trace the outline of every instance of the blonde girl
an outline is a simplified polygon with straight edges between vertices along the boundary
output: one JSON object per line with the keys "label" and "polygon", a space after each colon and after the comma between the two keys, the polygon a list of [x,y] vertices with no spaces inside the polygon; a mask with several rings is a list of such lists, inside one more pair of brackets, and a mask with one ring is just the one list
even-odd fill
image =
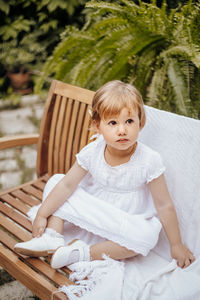
{"label": "blonde girl", "polygon": [[[67,174],[56,174],[49,179],[44,191],[44,199],[43,204],[30,210],[30,215],[33,220],[33,239],[27,242],[15,244],[15,250],[21,254],[33,256],[43,256],[53,253],[51,264],[53,268],[59,268],[83,260],[101,260],[104,253],[114,259],[118,260],[140,255],[146,256],[157,243],[160,231],[163,226],[170,244],[172,258],[176,259],[179,267],[187,267],[194,261],[194,257],[190,250],[182,243],[176,213],[166,185],[164,174],[165,168],[159,153],[138,141],[138,137],[145,124],[145,112],[142,97],[134,86],[115,80],[105,84],[95,93],[92,105],[91,116],[91,125],[98,135],[97,139],[86,146],[76,155],[76,161]],[[81,238],[65,246],[63,234],[64,225],[69,231],[64,230],[69,236],[75,227],[76,236]]]}

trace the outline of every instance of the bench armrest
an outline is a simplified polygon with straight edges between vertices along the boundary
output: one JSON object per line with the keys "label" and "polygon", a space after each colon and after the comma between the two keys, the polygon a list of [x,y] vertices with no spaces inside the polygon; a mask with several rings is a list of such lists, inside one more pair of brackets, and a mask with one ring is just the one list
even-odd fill
{"label": "bench armrest", "polygon": [[22,135],[11,136],[1,137],[0,140],[0,150],[7,149],[7,148],[11,148],[19,146],[29,145],[36,144],[38,143],[39,135],[40,134],[20,134]]}

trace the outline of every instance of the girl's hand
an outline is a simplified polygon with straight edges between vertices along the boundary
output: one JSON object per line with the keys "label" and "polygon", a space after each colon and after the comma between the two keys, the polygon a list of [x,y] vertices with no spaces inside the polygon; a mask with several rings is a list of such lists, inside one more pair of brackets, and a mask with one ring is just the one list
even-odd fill
{"label": "girl's hand", "polygon": [[40,216],[42,215],[37,214],[33,224],[32,232],[32,236],[35,237],[40,237],[43,233],[47,225],[47,218]]}
{"label": "girl's hand", "polygon": [[184,268],[188,267],[195,259],[194,255],[193,254],[186,246],[181,243],[179,244],[178,244],[171,246],[171,254],[172,258],[176,259],[179,267]]}

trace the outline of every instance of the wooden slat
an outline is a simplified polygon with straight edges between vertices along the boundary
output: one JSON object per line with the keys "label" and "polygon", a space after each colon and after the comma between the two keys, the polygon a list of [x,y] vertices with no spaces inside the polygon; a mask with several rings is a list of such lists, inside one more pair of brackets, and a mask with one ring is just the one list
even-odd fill
{"label": "wooden slat", "polygon": [[17,212],[12,208],[6,205],[1,202],[0,203],[0,211],[4,214],[9,217],[14,221],[25,228],[29,231],[32,231],[32,226],[29,220],[22,215]]}
{"label": "wooden slat", "polygon": [[80,150],[88,143],[90,131],[89,130],[90,116],[88,112],[86,110],[85,120],[84,118],[83,128],[80,139],[80,145],[79,150]]}
{"label": "wooden slat", "polygon": [[71,85],[63,82],[54,80],[55,84],[55,90],[54,88],[55,93],[59,94],[66,97],[72,98],[76,100],[78,100],[87,104],[91,104],[94,94],[94,92],[80,87]]}
{"label": "wooden slat", "polygon": [[53,163],[54,153],[54,145],[55,141],[56,127],[58,120],[59,111],[61,102],[61,97],[60,95],[56,95],[55,103],[53,113],[51,124],[50,133],[49,141],[48,154],[48,172],[49,174],[53,174],[53,167],[54,161]]}
{"label": "wooden slat", "polygon": [[[0,263],[2,267],[14,277],[31,290],[36,295],[40,298],[46,300],[50,300],[53,292],[57,291],[57,288],[42,276],[33,270],[23,262],[11,251],[7,249],[6,249],[2,246],[0,246]],[[54,300],[65,300],[68,298],[62,293],[58,293],[54,294]]]}
{"label": "wooden slat", "polygon": [[16,190],[10,194],[17,198],[21,200],[23,202],[31,206],[37,205],[41,203],[41,201],[32,197],[24,192],[22,191],[24,190]]}
{"label": "wooden slat", "polygon": [[85,116],[87,107],[86,106],[84,103],[81,103],[77,118],[77,123],[75,132],[74,137],[72,153],[72,164],[74,163],[75,159],[75,153],[76,155],[79,151],[80,139],[83,129],[84,118]]}
{"label": "wooden slat", "polygon": [[53,80],[51,84],[45,104],[44,110],[40,125],[40,131],[38,144],[37,157],[37,166],[36,168],[38,177],[42,176],[47,173],[48,173],[48,159],[49,143],[50,129],[55,100],[55,92],[54,94],[55,87],[57,83]]}
{"label": "wooden slat", "polygon": [[13,250],[14,246],[17,242],[16,240],[15,240],[4,231],[1,228],[0,231],[0,239],[1,243],[7,247],[8,248],[12,250]]}
{"label": "wooden slat", "polygon": [[[0,225],[9,232],[16,237],[22,241],[27,241],[31,239],[32,235],[26,231],[24,230],[15,223],[13,222],[9,219],[3,215],[0,214]],[[6,245],[8,246],[7,244],[8,240],[6,240]],[[12,247],[11,245],[11,249],[13,249]],[[1,241],[2,243],[2,240]]]}
{"label": "wooden slat", "polygon": [[20,211],[26,215],[30,208],[27,206],[22,202],[12,196],[8,194],[6,195],[4,195],[0,197],[0,199],[1,199],[12,206],[13,207]]}
{"label": "wooden slat", "polygon": [[44,189],[46,183],[42,181],[36,181],[31,185],[35,187],[36,187],[36,188],[41,190],[42,193]]}
{"label": "wooden slat", "polygon": [[33,185],[31,184],[38,180],[47,180],[44,178],[47,178],[48,174],[45,174],[45,176],[43,176],[36,180],[32,180],[28,182],[17,186],[18,187],[13,187],[9,189],[5,190],[1,192],[0,191],[0,196],[5,194],[12,193],[12,192],[23,188],[24,187],[31,185]]}
{"label": "wooden slat", "polygon": [[61,143],[60,150],[59,168],[60,173],[65,173],[65,167],[66,153],[68,138],[69,131],[71,120],[72,111],[73,105],[73,100],[69,98],[68,100],[67,98],[67,107],[66,112],[65,119],[63,127],[63,131]]}
{"label": "wooden slat", "polygon": [[65,172],[67,172],[71,166],[72,164],[72,151],[74,135],[75,130],[77,121],[77,115],[79,108],[79,102],[75,101],[77,102],[74,102],[72,114],[69,131],[68,139],[67,144],[66,153],[65,168]]}
{"label": "wooden slat", "polygon": [[22,190],[31,195],[37,198],[42,201],[42,192],[35,187],[30,185],[26,185],[28,186],[24,186],[22,189]]}
{"label": "wooden slat", "polygon": [[50,177],[50,175],[48,174],[46,174],[41,177],[40,178],[41,181],[45,183],[47,182],[47,181]]}
{"label": "wooden slat", "polygon": [[56,283],[56,285],[60,286],[65,285],[76,285],[64,275],[60,273],[54,269],[51,268],[49,264],[45,263],[43,260],[35,258],[26,258],[26,262],[27,262],[35,268],[33,269],[35,269],[44,275],[50,280]]}
{"label": "wooden slat", "polygon": [[56,128],[55,137],[54,153],[54,157],[53,164],[54,162],[53,172],[55,173],[59,173],[59,163],[60,159],[62,160],[60,153],[61,148],[60,150],[62,136],[62,132],[65,118],[66,107],[66,103],[67,99],[64,97],[63,96],[61,103],[59,113],[58,120]]}

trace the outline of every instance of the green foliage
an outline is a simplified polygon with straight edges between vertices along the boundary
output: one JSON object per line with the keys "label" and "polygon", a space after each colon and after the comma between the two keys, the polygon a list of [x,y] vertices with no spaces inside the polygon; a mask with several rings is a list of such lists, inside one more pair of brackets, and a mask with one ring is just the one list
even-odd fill
{"label": "green foliage", "polygon": [[67,1],[63,0],[12,0],[10,1],[0,0],[0,45],[1,43],[0,50],[1,55],[0,58],[0,63],[5,66],[9,64],[9,68],[15,59],[15,64],[34,63],[43,62],[58,42],[60,38],[60,34],[67,24],[71,23],[73,14],[75,13],[77,8],[84,4],[85,1],[71,0]]}
{"label": "green foliage", "polygon": [[9,4],[6,2],[2,0],[0,0],[0,10],[6,14],[10,13],[9,12]]}
{"label": "green foliage", "polygon": [[[63,0],[12,0],[8,1],[4,0],[0,0],[0,87],[1,91],[7,92],[8,81],[6,77],[7,70],[20,70],[21,66],[26,66],[31,70],[38,72],[48,56],[51,55],[53,49],[60,40],[60,33],[64,30],[65,26],[72,23],[73,25],[78,26],[82,21],[79,17],[79,11],[81,11],[86,0],[71,0],[67,1]],[[2,83],[1,77],[4,79]],[[76,15],[78,11],[78,16]]]}
{"label": "green foliage", "polygon": [[93,0],[86,3],[86,13],[87,23],[79,30],[72,26],[67,26],[61,36],[61,40],[54,50],[53,54],[46,63],[43,70],[43,76],[36,88],[40,89],[47,75],[77,85],[95,90],[109,80],[118,79],[134,83],[141,92],[146,103],[157,107],[197,118],[200,108],[200,87],[199,83],[200,71],[200,7],[199,0],[195,5],[191,0],[175,9],[168,9],[166,1],[162,1],[162,5],[158,7],[155,0],[148,3],[141,1],[122,0],[114,1],[97,1]]}
{"label": "green foliage", "polygon": [[4,65],[5,69],[8,70],[13,70],[23,65],[29,65],[36,62],[39,63],[44,61],[47,56],[45,43],[41,42],[39,42],[38,37],[40,33],[40,31],[35,32],[26,34],[18,43],[17,39],[13,38],[0,44],[0,61],[2,65]]}

